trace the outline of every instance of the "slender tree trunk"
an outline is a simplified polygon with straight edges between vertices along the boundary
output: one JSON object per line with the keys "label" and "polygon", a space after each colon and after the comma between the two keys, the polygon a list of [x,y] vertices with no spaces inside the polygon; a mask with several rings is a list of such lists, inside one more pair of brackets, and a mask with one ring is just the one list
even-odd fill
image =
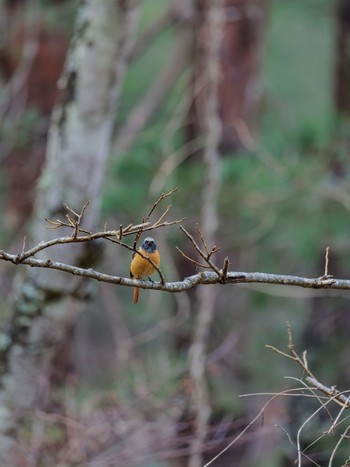
{"label": "slender tree trunk", "polygon": [[337,7],[337,30],[336,53],[335,73],[334,80],[335,85],[334,90],[334,97],[336,109],[339,114],[350,116],[350,58],[349,54],[350,40],[350,3],[346,0],[339,0]]}
{"label": "slender tree trunk", "polygon": [[[207,92],[202,104],[202,133],[206,135],[203,153],[203,160],[206,167],[206,178],[203,190],[202,201],[202,217],[201,222],[203,235],[210,248],[216,244],[217,232],[219,222],[218,215],[218,199],[220,188],[219,155],[218,148],[220,143],[221,129],[221,123],[219,113],[219,87],[222,76],[218,52],[221,48],[223,36],[222,32],[224,21],[224,0],[213,0],[208,10],[207,27],[210,39],[205,52],[205,85]],[[193,398],[192,407],[195,419],[194,437],[191,443],[191,454],[189,460],[189,467],[200,467],[203,463],[203,453],[205,447],[211,411],[209,394],[206,377],[206,344],[214,315],[217,292],[206,288],[198,291],[198,315],[189,356],[190,374],[193,381]]]}
{"label": "slender tree trunk", "polygon": [[[87,0],[82,5],[78,15],[75,34],[66,62],[66,68],[60,80],[63,96],[61,105],[54,111],[49,136],[46,165],[40,180],[33,219],[33,242],[47,240],[58,232],[46,229],[44,218],[55,219],[64,215],[63,203],[68,203],[74,210],[80,210],[86,201],[92,200],[85,217],[85,227],[92,230],[98,225],[100,200],[119,92],[137,21],[137,1]],[[12,466],[25,465],[26,453],[19,449],[20,431],[20,421],[28,421],[34,405],[39,402],[38,381],[46,374],[55,351],[69,328],[85,305],[89,295],[87,284],[80,278],[68,278],[63,274],[38,270],[27,270],[24,278],[19,282],[15,307],[7,331],[1,335],[2,353],[2,373],[0,395],[0,465]],[[66,245],[56,249],[50,258],[73,264],[94,264],[88,249],[82,245]]]}
{"label": "slender tree trunk", "polygon": [[[221,48],[219,52],[222,74],[222,78],[219,89],[219,112],[222,128],[220,141],[222,150],[233,152],[247,146],[247,142],[256,133],[259,114],[259,108],[262,94],[261,77],[261,68],[264,42],[263,38],[267,16],[268,4],[267,0],[225,0],[225,19],[223,29],[223,39]],[[196,0],[196,23],[194,40],[196,44],[194,48],[194,70],[193,103],[189,115],[188,136],[190,140],[195,138],[200,132],[200,110],[202,106],[200,102],[205,96],[205,83],[198,78],[204,74],[205,66],[205,45],[210,39],[206,25],[206,18],[210,4],[205,0]]]}

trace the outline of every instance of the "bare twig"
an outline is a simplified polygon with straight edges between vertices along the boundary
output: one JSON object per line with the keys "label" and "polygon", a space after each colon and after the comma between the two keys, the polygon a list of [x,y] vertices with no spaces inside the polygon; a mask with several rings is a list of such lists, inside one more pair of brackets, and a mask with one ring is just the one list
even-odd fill
{"label": "bare twig", "polygon": [[[136,243],[134,243],[134,247],[131,247],[120,240],[118,238],[135,233],[131,224],[124,229],[120,226],[119,231],[106,231],[93,234],[84,230],[80,226],[86,209],[90,202],[89,200],[82,208],[79,214],[76,212],[66,204],[64,204],[65,208],[73,215],[67,214],[65,215],[68,220],[68,224],[59,220],[53,221],[46,219],[53,227],[49,227],[56,229],[62,227],[69,227],[73,229],[72,237],[62,237],[44,243],[40,243],[38,246],[26,251],[22,251],[21,255],[17,255],[17,263],[23,263],[25,259],[33,256],[40,251],[49,247],[59,244],[89,241],[99,238],[104,238],[120,245],[138,254],[151,263],[158,273],[159,274],[161,283],[164,284],[165,280],[160,268],[149,258],[136,250]],[[158,227],[164,226],[163,220],[165,216],[169,211],[170,207],[168,207],[161,217],[152,226],[154,229]],[[143,223],[136,231],[136,239],[144,230],[144,226],[148,223]],[[174,190],[171,192],[166,194],[162,194],[160,198],[156,201],[155,206],[161,201],[171,194]],[[79,232],[88,233],[88,236],[82,237],[78,237]],[[109,238],[111,235],[117,237],[117,239]],[[149,216],[148,214],[147,219],[148,221]],[[75,220],[72,216],[76,217]],[[154,208],[150,212],[151,214]]]}
{"label": "bare twig", "polygon": [[[347,426],[345,430],[340,436],[338,441],[332,452],[329,460],[328,467],[332,467],[334,458],[337,451],[340,445],[344,440],[345,438],[349,439],[349,435],[348,435],[350,428],[350,426]],[[348,464],[348,461],[347,462]]]}
{"label": "bare twig", "polygon": [[325,256],[325,262],[324,275],[319,278],[320,281],[324,281],[331,280],[333,276],[329,274],[329,253],[330,247],[328,246],[326,247]]}
{"label": "bare twig", "polygon": [[328,277],[328,272],[329,256],[329,246],[327,246],[325,256],[325,266],[324,277]]}
{"label": "bare twig", "polygon": [[24,253],[26,245],[26,236],[24,236],[22,246],[22,254]]}
{"label": "bare twig", "polygon": [[173,205],[169,205],[164,212],[154,224],[154,226],[156,226],[161,223],[164,218],[168,213],[170,210],[172,206]]}
{"label": "bare twig", "polygon": [[200,267],[208,269],[212,269],[220,278],[220,283],[225,283],[227,275],[228,269],[230,263],[228,257],[225,258],[222,270],[219,269],[210,259],[213,254],[217,253],[220,249],[219,247],[215,246],[209,251],[206,241],[202,232],[197,223],[196,229],[199,234],[204,250],[204,252],[195,240],[193,236],[180,224],[180,228],[185,234],[189,239],[197,251],[200,255],[207,263],[206,265],[201,263],[185,254],[179,247],[176,247],[179,252],[183,255],[183,257]]}
{"label": "bare twig", "polygon": [[[24,260],[35,255],[38,252],[58,244],[79,243],[87,242],[102,238],[115,243],[119,244],[120,229],[118,230],[112,230],[93,233],[89,232],[87,235],[74,237],[70,236],[60,237],[44,242],[41,242],[36,246],[21,253],[12,256],[16,257],[15,264],[23,263],[26,264]],[[166,221],[155,226],[149,222],[143,224],[133,225],[131,224],[122,230],[122,236],[134,235],[142,229],[142,232],[149,231],[162,227],[166,227],[180,223],[183,219],[179,220],[173,221]],[[63,223],[65,225],[59,225],[54,228],[63,227],[72,227],[71,225]],[[83,229],[79,228],[79,232],[85,232]]]}
{"label": "bare twig", "polygon": [[206,264],[200,263],[192,258],[191,258],[187,255],[177,246],[176,245],[176,249],[181,253],[184,258],[198,266],[202,268],[212,269],[210,268],[212,267]]}
{"label": "bare twig", "polygon": [[[307,445],[302,451],[301,446],[301,432],[310,421],[313,418],[321,411],[324,410],[330,415],[330,413],[327,406],[331,404],[335,397],[323,397],[319,398],[317,397],[320,403],[320,407],[309,416],[303,423],[299,429],[297,435],[295,443],[290,434],[284,428],[277,425],[287,436],[290,443],[296,450],[298,454],[298,460],[296,461],[296,465],[301,466],[302,458],[306,458],[314,465],[318,466],[320,465],[310,458],[306,453],[309,448],[318,441],[330,433],[328,432],[323,432],[315,441]],[[238,397],[263,396],[273,396],[269,403],[274,398],[278,396],[292,397],[315,398],[314,387],[310,386],[303,381],[297,378],[289,378],[302,384],[302,387],[288,389],[278,393],[265,393],[245,394]],[[305,390],[311,391],[311,394],[305,394]]]}
{"label": "bare twig", "polygon": [[[294,348],[290,323],[288,323],[288,347],[290,354],[281,351],[270,345],[266,347],[287,358],[291,359],[300,365],[305,373],[308,375],[305,379],[306,383],[303,384],[307,383],[317,389],[324,394],[330,399],[343,408],[350,408],[350,396],[346,396],[344,392],[340,392],[334,387],[327,387],[322,383],[318,381],[309,368],[306,356],[306,351],[303,352],[302,357],[298,355]],[[320,398],[314,393],[315,397],[321,402]],[[302,461],[299,455],[299,463]],[[334,421],[332,425],[333,426],[337,423]],[[326,409],[326,404],[322,406]],[[309,387],[310,391],[312,389]]]}
{"label": "bare twig", "polygon": [[[107,231],[106,229],[102,232],[93,233],[82,228],[81,224],[84,214],[89,202],[86,203],[79,214],[65,204],[65,208],[74,215],[77,219],[73,219],[71,215],[67,214],[68,223],[60,220],[55,220],[44,219],[50,224],[49,229],[57,229],[62,227],[73,228],[72,238],[76,241],[87,241],[99,238],[105,238],[111,241],[114,239],[108,237],[116,237],[118,241],[114,240],[117,244],[122,237],[136,234],[140,236],[142,232],[157,229],[155,228],[166,227],[181,223],[185,218],[173,221],[165,221],[163,220],[170,210],[171,206],[168,206],[164,212],[157,221],[153,223],[149,222],[149,218],[155,207],[161,201],[172,194],[172,193],[178,189],[175,189],[166,194],[162,194],[160,198],[156,202],[150,213],[146,217],[141,224],[134,225],[130,224],[124,228],[121,224],[118,231],[116,230]],[[78,237],[78,232],[87,234],[87,237]],[[51,244],[47,246],[52,246]]]}
{"label": "bare twig", "polygon": [[147,221],[148,221],[154,211],[160,202],[161,202],[165,199],[170,196],[177,191],[178,191],[178,188],[175,188],[170,191],[171,192],[166,193],[162,193],[160,197],[158,199],[154,204],[145,219]]}
{"label": "bare twig", "polygon": [[259,420],[259,418],[263,416],[266,409],[276,398],[288,392],[288,390],[280,393],[275,394],[266,402],[262,408],[258,413],[232,441],[216,455],[202,467],[208,467],[212,465],[226,452],[241,439],[246,432]]}
{"label": "bare twig", "polygon": [[224,262],[221,275],[222,281],[222,283],[225,283],[227,278],[228,269],[230,264],[229,258],[227,256],[224,260]]}
{"label": "bare twig", "polygon": [[210,256],[217,251],[217,247],[214,246],[212,250],[209,252],[206,244],[205,243],[203,244],[206,251],[204,252],[199,246],[192,235],[181,225],[179,227],[182,232],[186,235],[193,245],[199,254],[207,263],[212,270],[220,277],[221,277],[221,272],[213,262],[211,261]]}
{"label": "bare twig", "polygon": [[[152,214],[161,201],[162,201],[178,190],[179,189],[175,188],[174,189],[167,193],[162,193],[155,203],[153,205],[151,209],[147,215],[142,219],[142,224],[144,224],[148,222]],[[142,234],[145,229],[142,226],[136,233],[136,234],[133,245],[133,250],[136,251],[137,244]],[[165,224],[160,222],[161,221],[169,211],[171,207],[171,205],[169,205],[166,209],[165,211],[160,217],[153,225],[154,229],[155,228]]]}
{"label": "bare twig", "polygon": [[333,399],[336,403],[342,407],[349,408],[350,408],[350,404],[349,397],[348,397],[341,392],[337,390],[334,386],[330,387],[325,386],[324,384],[319,382],[315,377],[308,376],[305,379],[308,383],[312,385],[328,397]]}
{"label": "bare twig", "polygon": [[303,450],[302,452],[301,445],[301,433],[305,426],[321,411],[325,409],[327,405],[331,403],[332,399],[328,399],[328,400],[321,404],[319,408],[314,411],[302,424],[299,428],[297,432],[297,438],[296,436],[297,445],[298,461],[297,465],[298,467],[302,467],[302,457],[306,457],[313,462],[314,465],[318,465],[307,456]]}
{"label": "bare twig", "polygon": [[80,225],[82,221],[83,216],[87,207],[90,203],[90,200],[85,203],[85,204],[82,208],[80,212],[81,213],[77,213],[72,209],[65,203],[64,206],[72,215],[76,217],[76,219],[73,218],[70,214],[66,214],[66,218],[68,219],[69,223],[73,229],[72,236],[74,238],[76,238],[79,232]]}
{"label": "bare twig", "polygon": [[292,332],[290,323],[288,321],[287,325],[288,339],[288,347],[290,354],[290,355],[270,345],[266,345],[265,347],[270,349],[279,354],[287,358],[291,359],[300,365],[305,372],[311,377],[314,378],[314,376],[310,370],[309,369],[306,357],[306,351],[303,352],[303,354],[302,358],[300,357],[294,349],[294,345],[292,337]]}
{"label": "bare twig", "polygon": [[[346,399],[346,403],[342,406],[338,414],[334,420],[331,426],[327,431],[327,435],[328,434],[334,433],[334,431],[342,415],[345,410],[346,409],[350,407],[350,397],[349,395]],[[345,395],[343,394],[345,393],[338,394],[341,396]]]}

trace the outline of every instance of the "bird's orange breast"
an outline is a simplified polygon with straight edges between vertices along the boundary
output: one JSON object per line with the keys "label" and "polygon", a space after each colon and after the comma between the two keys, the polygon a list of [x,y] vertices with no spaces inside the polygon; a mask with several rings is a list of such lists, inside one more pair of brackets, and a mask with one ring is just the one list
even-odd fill
{"label": "bird's orange breast", "polygon": [[[135,253],[130,266],[130,272],[132,277],[136,279],[143,279],[144,277],[152,275],[155,271],[154,266],[147,260],[140,255]],[[145,256],[151,259],[158,268],[160,264],[160,256],[157,250],[155,252],[149,253],[140,248],[139,247],[139,251]]]}

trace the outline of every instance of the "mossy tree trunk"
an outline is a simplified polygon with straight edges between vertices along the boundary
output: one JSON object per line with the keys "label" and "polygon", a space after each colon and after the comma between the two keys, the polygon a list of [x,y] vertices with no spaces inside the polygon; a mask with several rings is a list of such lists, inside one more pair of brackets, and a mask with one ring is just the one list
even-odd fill
{"label": "mossy tree trunk", "polygon": [[[72,209],[79,210],[89,199],[92,203],[85,215],[85,228],[92,230],[99,226],[99,209],[119,92],[137,21],[137,1],[88,0],[83,2],[78,13],[75,34],[67,57],[65,69],[59,83],[62,90],[61,104],[54,110],[50,129],[46,163],[38,187],[33,223],[31,243],[35,244],[55,236],[58,232],[46,229],[45,218],[55,219],[64,217],[63,203],[67,203]],[[0,392],[0,464],[10,466],[23,465],[28,455],[23,448],[21,430],[30,430],[30,415],[34,406],[40,402],[39,382],[46,374],[55,351],[91,295],[86,282],[80,278],[67,278],[63,273],[34,269],[25,271],[25,275],[18,282],[15,303],[10,321],[0,339],[2,348]],[[92,265],[94,261],[85,245],[63,245],[50,251],[50,258],[76,265]]]}

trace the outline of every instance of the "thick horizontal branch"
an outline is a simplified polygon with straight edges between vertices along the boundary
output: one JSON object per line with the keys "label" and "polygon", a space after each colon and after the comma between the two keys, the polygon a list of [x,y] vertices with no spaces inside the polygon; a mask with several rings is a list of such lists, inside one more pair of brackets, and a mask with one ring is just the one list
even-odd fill
{"label": "thick horizontal branch", "polygon": [[[164,285],[159,282],[143,281],[105,274],[97,271],[91,268],[86,269],[54,261],[50,259],[42,260],[4,252],[0,250],[0,260],[8,261],[14,264],[24,264],[32,267],[52,269],[75,275],[109,283],[130,287],[137,286],[141,288],[159,290],[175,293],[190,289],[200,284],[206,285],[223,283],[221,279],[215,272],[209,271],[199,273],[175,282],[166,282]],[[305,288],[320,289],[350,290],[350,280],[336,279],[329,276],[317,278],[309,278],[287,275],[268,274],[257,272],[252,273],[240,272],[227,272],[225,284],[231,283],[255,283],[281,285],[293,286]]]}

